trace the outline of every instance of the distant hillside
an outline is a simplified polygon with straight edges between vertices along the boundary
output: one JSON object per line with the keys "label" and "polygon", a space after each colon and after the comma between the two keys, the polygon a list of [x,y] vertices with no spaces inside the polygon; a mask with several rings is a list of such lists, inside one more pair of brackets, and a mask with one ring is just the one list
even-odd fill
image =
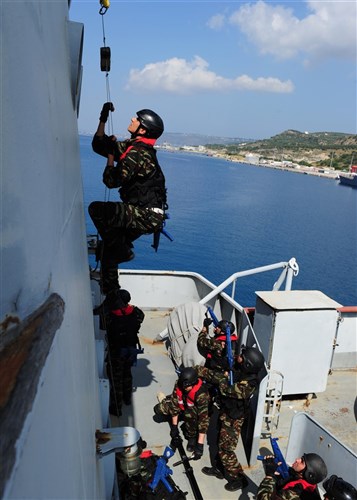
{"label": "distant hillside", "polygon": [[254,153],[265,159],[272,159],[287,160],[306,165],[326,167],[332,167],[336,169],[345,170],[349,168],[351,161],[357,164],[357,135],[334,132],[320,132],[310,133],[293,130],[287,130],[268,139],[250,142],[247,144],[235,143],[237,144],[228,143],[224,146],[213,144],[209,146],[212,149],[218,150],[230,155],[244,158],[247,153]]}
{"label": "distant hillside", "polygon": [[166,143],[170,144],[170,145],[179,147],[182,146],[197,146],[211,144],[221,145],[234,144],[239,144],[254,141],[251,139],[233,138],[210,136],[197,134],[183,133],[174,133],[164,132],[163,136],[158,140],[158,145]]}
{"label": "distant hillside", "polygon": [[316,133],[301,132],[294,130],[287,130],[268,139],[257,141],[250,145],[253,147],[270,147],[268,148],[276,147],[293,149],[294,148],[301,148],[305,149],[309,148],[328,149],[334,148],[353,147],[357,147],[357,135],[333,132],[314,132]]}

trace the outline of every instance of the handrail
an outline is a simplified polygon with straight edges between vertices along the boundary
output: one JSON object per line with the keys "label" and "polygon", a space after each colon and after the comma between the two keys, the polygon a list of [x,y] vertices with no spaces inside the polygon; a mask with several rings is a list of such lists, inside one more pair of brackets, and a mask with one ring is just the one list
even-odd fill
{"label": "handrail", "polygon": [[207,295],[198,302],[203,305],[216,296],[222,291],[229,285],[233,282],[242,277],[278,269],[283,267],[283,271],[277,282],[274,285],[273,289],[278,291],[286,276],[287,280],[285,290],[291,290],[292,278],[293,274],[295,277],[299,271],[298,265],[295,258],[291,258],[288,262],[282,262],[274,264],[251,269],[244,271],[237,272],[233,274],[223,282],[219,285]]}
{"label": "handrail", "polygon": [[[273,287],[274,292],[279,289],[286,278],[285,290],[291,290],[292,280],[293,276],[297,276],[299,272],[299,267],[295,258],[293,257],[287,262],[281,262],[244,271],[240,271],[233,274],[219,285],[207,295],[200,300],[198,304],[205,304],[225,289],[229,285],[233,282],[232,297],[234,299],[235,283],[238,278],[282,268],[283,268],[283,271]],[[166,327],[163,331],[158,334],[155,340],[160,341],[166,338],[168,332]]]}

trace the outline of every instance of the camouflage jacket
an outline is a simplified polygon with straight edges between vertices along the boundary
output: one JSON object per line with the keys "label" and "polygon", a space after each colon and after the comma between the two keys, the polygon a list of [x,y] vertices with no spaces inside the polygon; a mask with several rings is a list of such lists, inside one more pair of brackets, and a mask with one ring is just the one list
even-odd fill
{"label": "camouflage jacket", "polygon": [[103,182],[109,188],[119,187],[120,196],[123,202],[144,208],[154,207],[163,209],[167,208],[167,202],[165,182],[165,178],[156,157],[156,151],[153,146],[156,139],[136,138],[116,143],[119,154],[118,160],[116,166],[107,166],[104,171],[103,176]]}
{"label": "camouflage jacket", "polygon": [[[194,411],[197,416],[198,424],[198,432],[206,434],[209,426],[209,407],[210,397],[208,391],[202,384],[202,390],[199,390],[196,394],[194,402]],[[177,383],[176,383],[170,399],[172,404],[177,410],[177,414],[181,412],[180,408],[177,391]]]}
{"label": "camouflage jacket", "polygon": [[[318,500],[321,498],[318,492],[318,488],[311,485],[309,490],[304,489],[301,484],[293,484],[285,489],[283,489],[283,485],[288,483],[285,480],[282,485],[279,485],[279,480],[269,477],[265,477],[259,486],[257,494],[257,500],[295,500],[299,499],[308,500]],[[294,471],[290,468],[292,476],[288,481],[293,481],[298,477]]]}
{"label": "camouflage jacket", "polygon": [[199,376],[205,380],[217,386],[221,395],[230,398],[242,400],[250,399],[256,388],[256,384],[252,384],[248,377],[237,381],[230,387],[227,376],[222,373],[216,371],[210,370],[205,367],[200,366],[196,366],[197,371]]}
{"label": "camouflage jacket", "polygon": [[[124,141],[120,141],[116,143],[119,153],[119,158],[116,167],[106,167],[103,176],[103,183],[109,188],[121,187],[135,177],[145,177],[155,170],[156,164],[153,160],[153,155],[149,148],[140,147],[136,147],[135,142],[132,138]],[[130,148],[131,148],[122,160],[120,157]]]}
{"label": "camouflage jacket", "polygon": [[[226,353],[225,342],[223,343],[215,337],[209,337],[205,329],[204,329],[198,334],[197,345],[201,353],[206,359],[205,366],[210,369],[222,371],[229,371],[229,365]],[[232,342],[232,350],[234,350],[234,342]]]}

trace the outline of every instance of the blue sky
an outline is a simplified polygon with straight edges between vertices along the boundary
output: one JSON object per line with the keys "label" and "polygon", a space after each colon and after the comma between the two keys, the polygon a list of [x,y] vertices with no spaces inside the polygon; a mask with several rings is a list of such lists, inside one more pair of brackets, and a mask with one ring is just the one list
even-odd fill
{"label": "blue sky", "polygon": [[[119,136],[124,136],[131,117],[141,108],[151,108],[163,117],[166,132],[174,132],[259,139],[270,137],[288,129],[313,132],[324,131],[356,133],[356,1],[328,1],[187,1],[111,0],[109,8],[104,16],[99,15],[99,0],[72,0],[69,19],[84,23],[83,76],[79,125],[80,133],[92,133],[96,128],[101,107],[107,99],[108,89],[116,110],[113,114],[113,131]],[[108,80],[100,68],[100,48],[103,44],[103,25],[104,20],[105,45],[111,47],[111,69]]]}

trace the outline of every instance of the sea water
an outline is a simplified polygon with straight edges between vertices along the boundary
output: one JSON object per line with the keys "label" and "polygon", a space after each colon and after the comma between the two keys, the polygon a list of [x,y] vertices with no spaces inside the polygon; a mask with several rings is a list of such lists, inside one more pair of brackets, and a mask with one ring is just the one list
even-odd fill
{"label": "sea water", "polygon": [[[357,305],[357,189],[340,185],[337,180],[232,162],[197,154],[158,150],[158,158],[166,178],[170,218],[166,223],[166,228],[175,240],[171,242],[162,235],[157,253],[152,247],[152,235],[143,236],[135,242],[135,259],[128,263],[121,264],[121,268],[193,271],[203,275],[217,286],[233,273],[296,258],[299,266],[299,274],[294,278],[292,288],[296,290],[319,290],[343,305]],[[94,234],[95,229],[87,213],[88,204],[94,200],[119,201],[117,189],[107,190],[102,182],[102,175],[106,160],[92,152],[90,136],[81,136],[80,141],[86,215],[87,233]],[[270,290],[282,271],[280,270],[238,279],[235,299],[244,306],[255,306],[255,290]]]}

